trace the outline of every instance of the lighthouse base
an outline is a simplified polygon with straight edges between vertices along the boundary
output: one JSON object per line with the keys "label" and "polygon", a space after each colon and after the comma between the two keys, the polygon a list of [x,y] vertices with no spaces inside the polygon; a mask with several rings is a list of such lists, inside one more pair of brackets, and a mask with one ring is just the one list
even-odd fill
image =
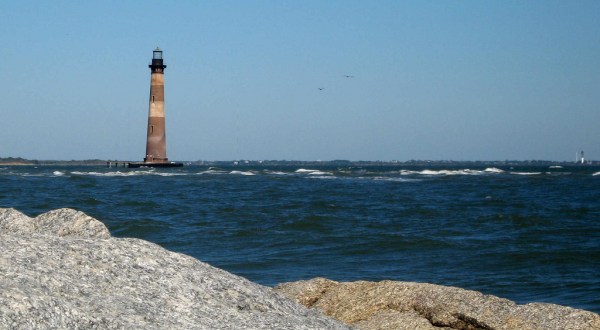
{"label": "lighthouse base", "polygon": [[166,168],[179,167],[183,167],[183,163],[175,162],[132,162],[128,163],[128,168],[138,168],[142,167],[155,168]]}

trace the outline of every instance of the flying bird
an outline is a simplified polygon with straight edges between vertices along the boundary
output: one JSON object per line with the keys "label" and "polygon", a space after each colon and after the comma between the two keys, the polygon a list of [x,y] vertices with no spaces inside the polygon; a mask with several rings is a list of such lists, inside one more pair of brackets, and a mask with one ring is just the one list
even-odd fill
{"label": "flying bird", "polygon": [[320,90],[324,90],[324,88],[317,88]]}
{"label": "flying bird", "polygon": [[354,78],[354,76],[352,75],[342,75],[346,78]]}

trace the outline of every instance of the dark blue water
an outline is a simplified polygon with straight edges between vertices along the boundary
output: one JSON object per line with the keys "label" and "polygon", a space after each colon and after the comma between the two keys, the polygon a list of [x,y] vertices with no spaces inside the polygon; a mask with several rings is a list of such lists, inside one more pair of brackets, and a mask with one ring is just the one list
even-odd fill
{"label": "dark blue water", "polygon": [[320,276],[340,281],[393,279],[457,286],[503,297],[522,303],[537,301],[555,303],[600,312],[600,167],[465,168],[409,168],[403,167],[341,168],[241,167],[212,168],[196,166],[161,170],[90,167],[28,167],[0,167],[0,207],[12,207],[32,216],[57,208],[72,207],[103,221],[116,237],[138,237],[157,243],[170,250],[181,252],[259,283],[268,285]]}

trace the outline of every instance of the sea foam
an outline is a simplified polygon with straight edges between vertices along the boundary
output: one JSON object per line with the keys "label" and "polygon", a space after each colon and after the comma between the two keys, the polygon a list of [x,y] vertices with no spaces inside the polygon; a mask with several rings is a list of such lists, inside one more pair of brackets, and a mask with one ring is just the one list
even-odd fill
{"label": "sea foam", "polygon": [[296,173],[305,174],[317,176],[329,176],[334,174],[330,172],[326,172],[318,170],[300,169],[299,169],[294,172]]}
{"label": "sea foam", "polygon": [[264,173],[271,175],[288,175],[289,173],[278,171],[267,171]]}
{"label": "sea foam", "polygon": [[200,172],[199,172],[196,174],[203,175],[207,175],[205,174],[212,175],[217,175],[224,174],[228,174],[228,172],[219,170],[212,169],[208,169],[208,170]]}
{"label": "sea foam", "polygon": [[359,177],[362,179],[371,179],[375,181],[379,181],[398,182],[410,182],[421,181],[417,179],[411,179],[395,177],[386,177],[378,176],[376,177]]}
{"label": "sea foam", "polygon": [[491,167],[484,170],[461,169],[455,170],[432,170],[428,169],[419,171],[403,170],[399,171],[401,175],[415,175],[438,176],[463,175],[472,175],[495,174],[500,174],[505,173],[505,171],[497,168]]}
{"label": "sea foam", "polygon": [[318,172],[318,170],[302,169],[303,168],[296,170],[295,173],[307,173]]}
{"label": "sea foam", "polygon": [[252,176],[256,174],[255,173],[248,171],[232,171],[228,174],[241,175],[248,176]]}
{"label": "sea foam", "polygon": [[89,176],[112,177],[124,177],[128,176],[147,175],[158,174],[153,171],[154,170],[149,170],[147,171],[129,171],[123,172],[119,171],[107,172],[98,172],[92,171],[88,172],[76,171],[70,173],[74,175]]}
{"label": "sea foam", "polygon": [[[480,171],[468,169],[463,169],[459,170],[425,170],[414,172],[416,171],[407,171],[406,175],[407,174],[416,174],[432,176],[445,175],[477,175],[485,173],[483,172],[485,171]],[[400,174],[406,174],[404,173],[400,172],[402,173]]]}

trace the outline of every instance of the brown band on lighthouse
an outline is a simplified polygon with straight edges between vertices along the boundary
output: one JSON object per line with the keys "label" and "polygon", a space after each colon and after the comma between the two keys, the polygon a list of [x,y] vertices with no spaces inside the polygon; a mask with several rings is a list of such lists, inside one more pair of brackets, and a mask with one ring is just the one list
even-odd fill
{"label": "brown band on lighthouse", "polygon": [[152,73],[151,78],[150,94],[149,105],[149,117],[164,117],[164,73]]}

